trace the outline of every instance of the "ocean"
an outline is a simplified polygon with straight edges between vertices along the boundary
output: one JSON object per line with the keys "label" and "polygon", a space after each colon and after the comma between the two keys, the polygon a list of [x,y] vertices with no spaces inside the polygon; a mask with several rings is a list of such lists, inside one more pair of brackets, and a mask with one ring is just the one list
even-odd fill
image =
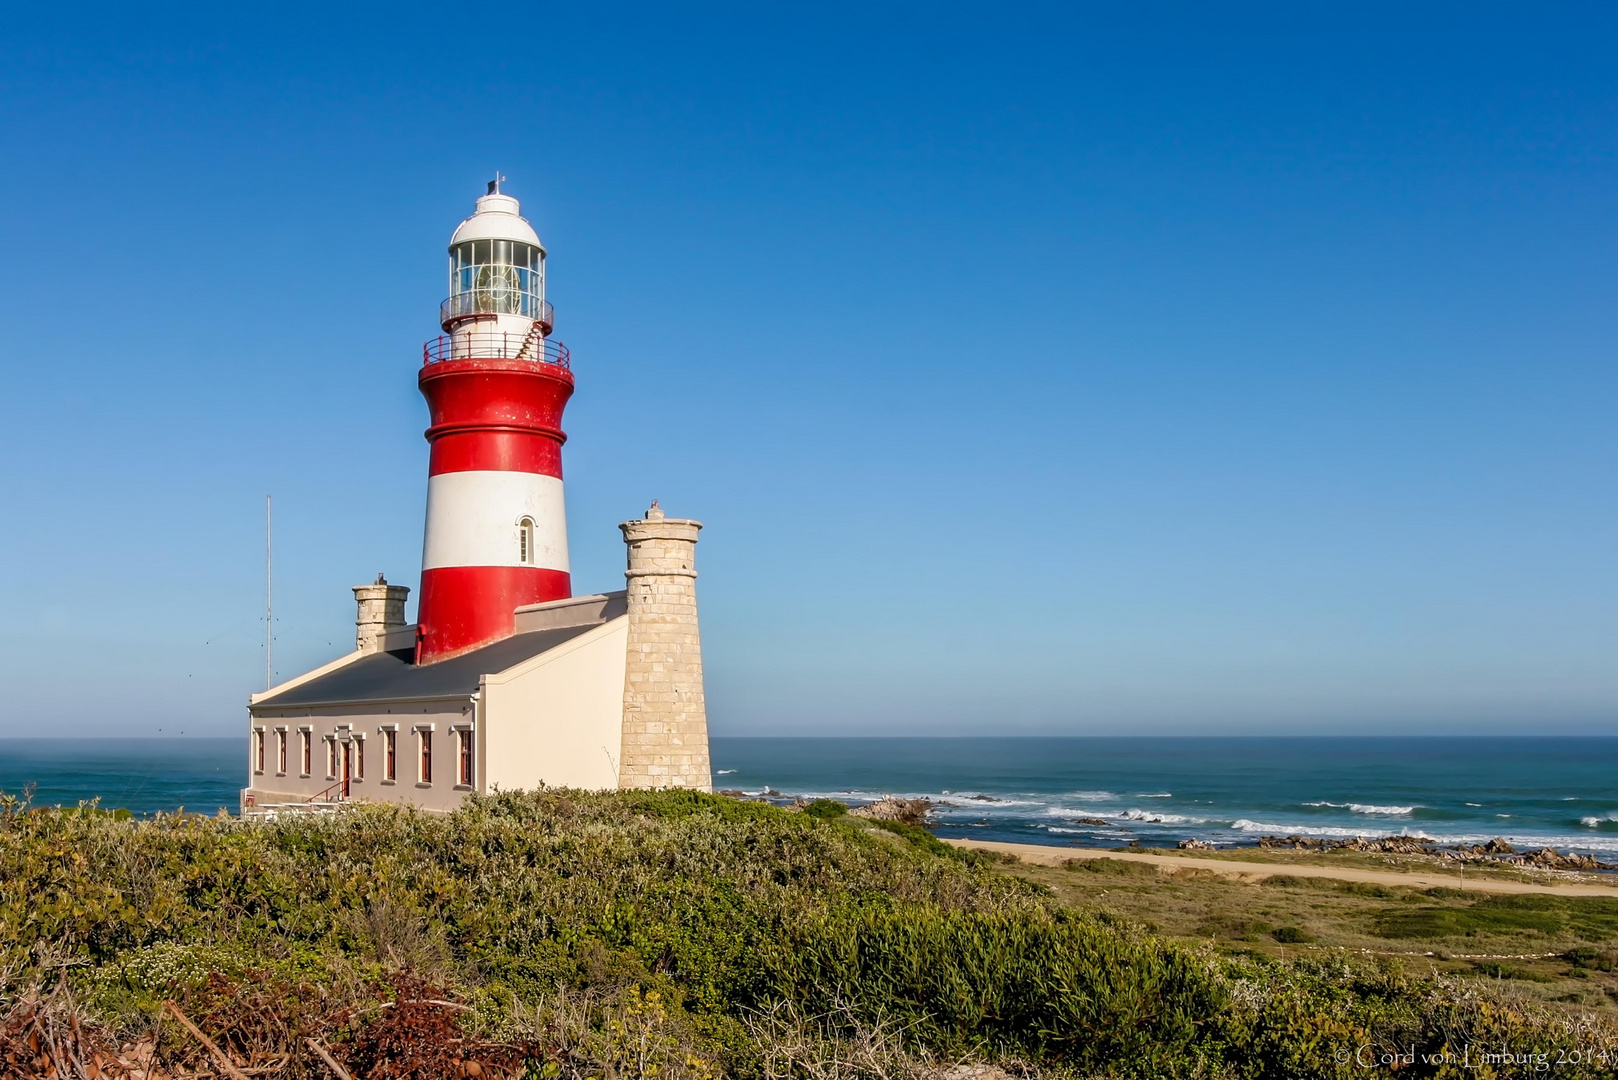
{"label": "ocean", "polygon": [[34,806],[71,806],[97,799],[103,808],[128,808],[141,816],[182,809],[212,814],[222,807],[235,813],[239,802],[238,790],[246,784],[246,738],[0,738],[0,793],[18,797],[29,791]]}
{"label": "ocean", "polygon": [[[1260,835],[1355,836],[1411,835],[1448,843],[1479,843],[1498,836],[1520,846],[1550,846],[1611,857],[1618,852],[1618,738],[1076,737],[1068,738],[714,738],[715,787],[786,801],[795,796],[861,801],[887,794],[928,797],[939,803],[939,835],[1046,844],[1170,846],[1191,836],[1223,844],[1252,844]],[[159,811],[235,809],[245,773],[241,739],[0,739],[0,791],[18,795],[31,783],[34,805],[73,805],[91,799],[146,815]]]}
{"label": "ocean", "polygon": [[716,739],[713,748],[716,788],[862,801],[888,792],[940,801],[939,835],[1044,844],[1169,846],[1192,837],[1223,844],[1252,844],[1263,834],[1332,837],[1411,835],[1446,843],[1478,843],[1500,835],[1517,846],[1550,846],[1597,854],[1618,854],[1618,737],[1076,737],[1072,738],[846,739]]}

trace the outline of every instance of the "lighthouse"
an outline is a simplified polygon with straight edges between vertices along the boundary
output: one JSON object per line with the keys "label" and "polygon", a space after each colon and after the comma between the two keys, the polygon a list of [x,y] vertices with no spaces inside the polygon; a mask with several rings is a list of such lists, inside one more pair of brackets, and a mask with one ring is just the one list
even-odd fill
{"label": "lighthouse", "polygon": [[430,664],[513,634],[515,608],[571,596],[561,461],[563,411],[575,387],[567,348],[552,340],[553,310],[545,298],[545,249],[514,198],[502,192],[498,175],[452,235],[449,246],[449,294],[440,307],[441,335],[425,343],[418,384],[428,406],[430,459],[418,616],[417,664]]}
{"label": "lighthouse", "polygon": [[[550,787],[712,789],[696,591],[699,520],[668,516],[655,499],[642,517],[619,524],[626,561],[623,589],[574,596],[570,576],[561,468],[562,414],[575,386],[567,349],[549,338],[555,321],[545,295],[545,248],[498,177],[449,240],[449,291],[439,310],[442,334],[426,342],[417,382],[428,406],[430,459],[417,624],[406,623],[407,588],[382,576],[352,589],[356,610],[354,651],[248,698],[248,784],[240,793],[243,813],[325,812],[352,801],[379,801],[449,812],[477,794]],[[653,420],[642,425],[651,451],[680,433]]]}

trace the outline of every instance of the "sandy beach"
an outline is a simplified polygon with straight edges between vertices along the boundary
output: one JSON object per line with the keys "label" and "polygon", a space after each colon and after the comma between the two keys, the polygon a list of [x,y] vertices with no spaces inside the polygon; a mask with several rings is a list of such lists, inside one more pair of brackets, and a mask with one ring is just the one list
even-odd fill
{"label": "sandy beach", "polygon": [[1279,875],[1339,880],[1411,888],[1449,887],[1482,893],[1551,894],[1567,896],[1598,896],[1618,898],[1618,886],[1572,882],[1565,884],[1544,884],[1507,880],[1481,874],[1463,879],[1459,873],[1432,871],[1385,871],[1346,867],[1340,868],[1301,864],[1226,861],[1193,856],[1111,851],[1106,849],[1047,846],[988,841],[948,840],[955,846],[1012,854],[1031,864],[1060,866],[1070,860],[1103,858],[1150,864],[1168,871],[1201,870],[1248,882]]}

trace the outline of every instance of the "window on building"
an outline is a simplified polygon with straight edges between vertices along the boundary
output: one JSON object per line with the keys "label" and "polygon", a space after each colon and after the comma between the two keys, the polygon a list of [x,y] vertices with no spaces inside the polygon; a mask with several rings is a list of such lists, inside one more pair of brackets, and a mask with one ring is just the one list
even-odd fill
{"label": "window on building", "polygon": [[337,741],[334,736],[327,736],[325,740],[327,751],[327,779],[335,779],[338,774],[338,748]]}
{"label": "window on building", "polygon": [[473,784],[474,738],[472,730],[462,730],[457,732],[459,744],[459,784],[469,786]]}
{"label": "window on building", "polygon": [[354,778],[358,780],[364,780],[364,736],[356,735],[352,739],[354,759]]}
{"label": "window on building", "polygon": [[519,565],[529,566],[535,564],[534,537],[535,524],[533,518],[524,516],[518,523],[519,535]]}
{"label": "window on building", "polygon": [[285,775],[287,771],[288,750],[287,743],[287,733],[285,729],[277,730],[277,752],[278,774]]}
{"label": "window on building", "polygon": [[312,774],[312,731],[303,729],[300,733],[301,739],[301,775],[306,777]]}
{"label": "window on building", "polygon": [[396,767],[396,742],[397,730],[384,730],[384,770],[383,779],[387,781],[393,781],[397,780]]}
{"label": "window on building", "polygon": [[265,732],[260,729],[254,732],[254,772],[263,774],[265,759]]}
{"label": "window on building", "polygon": [[432,783],[432,731],[422,729],[419,733],[421,754],[420,759],[420,782],[428,784]]}

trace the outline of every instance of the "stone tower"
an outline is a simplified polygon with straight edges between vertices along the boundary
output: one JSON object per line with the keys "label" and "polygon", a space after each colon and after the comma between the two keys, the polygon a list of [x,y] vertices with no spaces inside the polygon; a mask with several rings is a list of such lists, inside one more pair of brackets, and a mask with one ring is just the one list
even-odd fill
{"label": "stone tower", "polygon": [[619,784],[621,788],[684,788],[711,792],[712,787],[695,585],[694,553],[701,524],[695,520],[666,518],[655,500],[643,519],[620,524],[627,547],[627,593],[628,645]]}
{"label": "stone tower", "polygon": [[408,587],[388,584],[380,572],[374,584],[353,587],[357,605],[356,634],[356,649],[361,652],[374,652],[379,648],[381,639],[388,630],[405,625],[404,606],[410,591]]}

